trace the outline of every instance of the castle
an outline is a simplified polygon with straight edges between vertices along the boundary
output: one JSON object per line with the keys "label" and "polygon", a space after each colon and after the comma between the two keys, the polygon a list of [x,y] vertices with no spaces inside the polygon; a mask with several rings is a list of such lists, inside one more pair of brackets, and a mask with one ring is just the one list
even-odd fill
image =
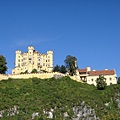
{"label": "castle", "polygon": [[33,69],[36,69],[38,73],[39,72],[43,71],[52,72],[53,66],[53,51],[47,51],[47,54],[43,54],[38,52],[39,51],[34,50],[34,47],[33,46],[29,46],[28,48],[28,52],[24,52],[23,54],[20,50],[18,50],[14,53],[16,53],[15,62],[15,67],[12,71],[12,74],[18,74],[23,73],[27,71],[27,73],[31,73]]}
{"label": "castle", "polygon": [[[56,72],[52,72],[53,68],[53,51],[47,51],[47,54],[43,54],[38,52],[39,51],[34,50],[34,47],[32,46],[28,46],[28,51],[23,53],[19,50],[16,51],[15,62],[15,67],[12,71],[12,74],[8,75],[1,75],[0,73],[0,80],[4,79],[13,78],[15,79],[19,78],[23,78],[23,79],[27,78],[31,78],[36,77],[41,78],[41,79],[54,77],[56,75],[64,76],[68,76],[68,75],[69,74],[64,74]],[[117,75],[115,70],[107,70],[109,69],[101,70],[92,70],[92,72],[90,67],[88,67],[84,69],[79,69],[77,70],[77,74],[73,76],[69,76],[70,77],[74,80],[78,81],[79,82],[83,82],[83,81],[89,84],[94,84],[96,87],[96,79],[99,78],[99,75],[103,75],[107,84],[108,85],[113,84],[117,84]],[[32,72],[35,68],[37,71],[37,73],[32,73]],[[47,71],[47,73],[44,72]],[[28,74],[31,73],[33,74]]]}

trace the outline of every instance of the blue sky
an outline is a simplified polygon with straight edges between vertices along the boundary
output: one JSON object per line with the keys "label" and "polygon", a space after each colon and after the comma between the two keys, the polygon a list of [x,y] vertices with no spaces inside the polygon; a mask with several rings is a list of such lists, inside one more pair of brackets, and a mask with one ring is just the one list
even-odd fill
{"label": "blue sky", "polygon": [[15,54],[15,50],[20,50],[23,52],[27,51],[27,47],[32,43],[36,50],[45,54],[47,50],[54,50],[54,65],[58,64],[60,65],[64,64],[64,61],[67,55],[71,55],[76,57],[78,61],[79,68],[85,68],[89,65],[92,69],[101,70],[106,68],[111,69],[116,69],[118,76],[120,76],[120,33],[120,0],[0,0],[0,54],[6,57],[7,63],[8,69],[9,67],[8,73],[11,73],[12,68],[14,68]]}

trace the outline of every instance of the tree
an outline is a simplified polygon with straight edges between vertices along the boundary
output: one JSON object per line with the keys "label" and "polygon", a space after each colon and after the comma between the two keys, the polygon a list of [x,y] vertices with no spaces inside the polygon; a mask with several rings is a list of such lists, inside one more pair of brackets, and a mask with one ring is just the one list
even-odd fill
{"label": "tree", "polygon": [[120,84],[120,78],[119,76],[117,83]]}
{"label": "tree", "polygon": [[76,63],[77,61],[76,57],[68,55],[68,57],[67,55],[65,60],[64,60],[67,71],[69,74],[70,75],[72,76],[76,74],[77,67]]}
{"label": "tree", "polygon": [[63,65],[61,65],[60,70],[59,72],[64,74],[68,71],[66,71],[66,67]]}
{"label": "tree", "polygon": [[35,69],[33,69],[31,73],[37,73],[39,72]]}
{"label": "tree", "polygon": [[28,73],[28,70],[27,70],[23,73],[26,74]]}
{"label": "tree", "polygon": [[107,84],[106,84],[104,76],[100,75],[99,74],[99,79],[98,77],[96,81],[97,85],[97,89],[100,90],[104,90]]}
{"label": "tree", "polygon": [[5,74],[5,73],[7,70],[8,69],[6,65],[7,64],[6,59],[4,56],[0,55],[0,74]]}
{"label": "tree", "polygon": [[61,66],[57,65],[53,68],[53,72],[60,72],[60,67]]}

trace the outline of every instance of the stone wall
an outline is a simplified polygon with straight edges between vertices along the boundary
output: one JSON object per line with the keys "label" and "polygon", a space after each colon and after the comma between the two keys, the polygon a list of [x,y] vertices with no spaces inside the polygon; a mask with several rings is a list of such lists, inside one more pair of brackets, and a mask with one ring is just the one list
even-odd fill
{"label": "stone wall", "polygon": [[[19,79],[27,79],[36,77],[39,78],[43,79],[47,78],[51,78],[57,76],[67,76],[69,75],[61,74],[63,73],[54,72],[52,73],[41,73],[27,74],[7,74],[9,75],[0,74],[0,80],[7,80],[8,78]],[[74,76],[69,76],[71,79],[78,81],[79,82],[83,82],[78,78],[80,77]]]}
{"label": "stone wall", "polygon": [[8,75],[0,74],[0,80],[2,80],[5,79],[3,80],[8,79]]}

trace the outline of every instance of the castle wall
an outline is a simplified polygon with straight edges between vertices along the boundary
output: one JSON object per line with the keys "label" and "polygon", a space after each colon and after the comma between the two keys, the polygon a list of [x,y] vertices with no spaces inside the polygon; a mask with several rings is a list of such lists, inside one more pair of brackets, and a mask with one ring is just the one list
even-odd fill
{"label": "castle wall", "polygon": [[3,79],[5,80],[8,79],[8,75],[0,74],[0,80],[4,80]]}
{"label": "castle wall", "polygon": [[11,78],[16,79],[27,79],[36,77],[39,78],[43,79],[47,78],[51,78],[55,76],[53,75],[57,75],[55,74],[65,76],[64,74],[56,72],[52,72],[54,73],[41,73],[27,74],[12,74],[6,75],[0,74],[0,80]]}
{"label": "castle wall", "polygon": [[[6,75],[0,74],[0,81],[3,80],[7,80],[8,78],[19,79],[27,79],[36,77],[39,78],[43,79],[55,77],[53,76],[57,75],[60,76],[58,75],[63,76],[68,76],[68,75],[56,72],[51,72],[53,73],[40,73],[26,74],[10,74]],[[79,82],[83,82],[76,76],[69,76],[70,78]]]}

